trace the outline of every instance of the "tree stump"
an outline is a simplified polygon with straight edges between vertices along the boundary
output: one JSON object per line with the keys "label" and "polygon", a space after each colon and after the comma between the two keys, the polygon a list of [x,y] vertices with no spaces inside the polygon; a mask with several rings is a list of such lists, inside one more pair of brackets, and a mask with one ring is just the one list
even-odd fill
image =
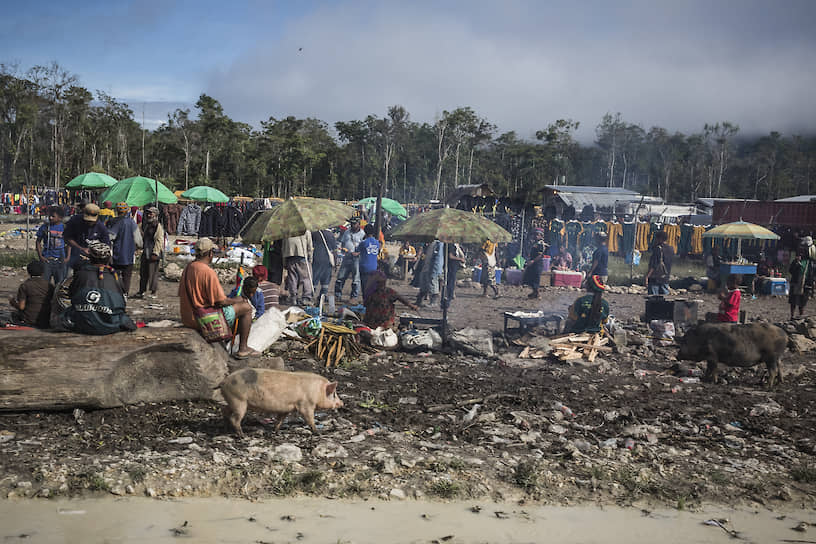
{"label": "tree stump", "polygon": [[221,345],[206,343],[196,331],[184,328],[144,328],[134,332],[125,332],[104,336],[95,336],[45,331],[0,331],[0,411],[18,411],[38,409],[107,408],[137,403],[195,399],[213,399],[214,389],[228,373],[228,355]]}

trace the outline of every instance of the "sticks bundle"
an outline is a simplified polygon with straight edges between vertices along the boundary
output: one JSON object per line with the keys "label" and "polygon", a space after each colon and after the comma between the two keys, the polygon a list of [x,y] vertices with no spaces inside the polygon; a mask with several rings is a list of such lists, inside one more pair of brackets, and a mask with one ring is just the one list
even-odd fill
{"label": "sticks bundle", "polygon": [[375,353],[374,349],[358,342],[355,331],[346,327],[323,322],[319,335],[307,345],[306,349],[312,352],[317,359],[325,361],[326,367],[337,366],[343,358],[355,358],[364,353]]}
{"label": "sticks bundle", "polygon": [[583,334],[581,335],[573,334],[559,338],[553,339],[550,344],[554,353],[560,360],[565,361],[575,360],[584,358],[590,362],[594,361],[600,351],[612,351],[611,347],[606,346],[610,340],[606,337],[602,337],[601,333]]}

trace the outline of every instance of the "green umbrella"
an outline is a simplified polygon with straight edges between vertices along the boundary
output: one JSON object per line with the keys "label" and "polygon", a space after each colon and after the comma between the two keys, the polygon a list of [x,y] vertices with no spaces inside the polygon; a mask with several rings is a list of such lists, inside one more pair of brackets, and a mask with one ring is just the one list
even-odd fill
{"label": "green umbrella", "polygon": [[[407,217],[407,211],[400,203],[395,200],[387,198],[382,198],[382,209],[392,215],[403,218]],[[363,205],[370,208],[376,206],[377,197],[369,197],[358,201],[355,205]]]}
{"label": "green umbrella", "polygon": [[324,199],[310,198],[299,198],[288,200],[274,209],[257,212],[243,228],[239,234],[245,243],[255,243],[283,239],[302,235],[307,231],[313,231],[335,226],[342,224],[354,214],[354,209],[339,202]]}
{"label": "green umbrella", "polygon": [[473,213],[451,208],[441,208],[415,215],[395,228],[391,233],[391,237],[397,239],[409,239],[425,241],[439,240],[446,243],[482,243],[488,239],[494,242],[508,242],[512,240],[512,235],[507,231],[495,223],[479,215]]}
{"label": "green umbrella", "polygon": [[224,203],[229,201],[229,197],[219,190],[208,186],[195,186],[182,193],[181,196],[190,200],[214,203]]}
{"label": "green umbrella", "polygon": [[[156,201],[167,204],[176,203],[178,200],[174,193],[161,183],[149,178],[137,176],[125,179],[110,188],[99,197],[100,201],[108,200],[114,203],[125,201],[129,206],[143,206]],[[158,200],[156,197],[156,190],[158,187]]]}
{"label": "green umbrella", "polygon": [[106,189],[116,184],[118,180],[106,174],[94,172],[90,172],[78,176],[71,180],[66,186],[66,188],[75,189]]}
{"label": "green umbrella", "polygon": [[741,257],[741,243],[743,239],[776,240],[780,239],[780,236],[761,226],[740,220],[740,221],[719,225],[707,231],[703,234],[703,238],[726,238],[737,239],[737,256]]}

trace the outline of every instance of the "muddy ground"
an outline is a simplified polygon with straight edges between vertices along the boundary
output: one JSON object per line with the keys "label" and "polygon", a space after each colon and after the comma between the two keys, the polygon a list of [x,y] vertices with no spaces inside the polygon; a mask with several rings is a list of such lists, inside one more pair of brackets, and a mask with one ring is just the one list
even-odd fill
{"label": "muddy ground", "polygon": [[[816,479],[813,433],[816,421],[816,371],[811,353],[785,354],[786,382],[769,392],[764,386],[762,370],[729,370],[723,384],[685,383],[672,373],[677,348],[635,345],[601,356],[591,365],[568,365],[550,360],[520,361],[515,357],[521,349],[501,334],[504,310],[563,310],[579,293],[565,289],[548,289],[540,301],[528,301],[525,288],[507,287],[499,300],[480,299],[478,289],[462,287],[450,313],[453,328],[472,326],[493,330],[498,357],[474,356],[456,352],[427,354],[381,353],[345,365],[334,372],[345,407],[338,412],[318,413],[319,434],[315,435],[294,415],[278,433],[263,414],[251,414],[243,421],[247,439],[234,438],[223,425],[218,401],[197,401],[139,405],[110,410],[0,414],[0,497],[39,497],[105,495],[270,497],[298,494],[337,497],[510,499],[548,503],[613,502],[624,505],[645,500],[683,509],[708,502],[770,505],[778,501],[812,506]],[[143,320],[178,319],[177,283],[162,280],[158,299],[129,302],[134,318]],[[644,304],[642,294],[609,294],[613,314],[631,330],[630,338],[645,340],[645,330],[638,320]],[[289,369],[324,372],[296,340],[276,342],[270,354],[283,356]],[[750,317],[786,320],[788,309],[783,298],[762,297],[743,303]],[[0,270],[0,296],[8,298],[25,277],[21,270]],[[716,310],[716,300],[710,295],[693,294],[701,300],[701,312]],[[573,417],[552,408],[556,401],[570,407]],[[416,291],[398,282],[393,284],[408,295]],[[438,309],[427,308],[422,316],[438,317]]]}

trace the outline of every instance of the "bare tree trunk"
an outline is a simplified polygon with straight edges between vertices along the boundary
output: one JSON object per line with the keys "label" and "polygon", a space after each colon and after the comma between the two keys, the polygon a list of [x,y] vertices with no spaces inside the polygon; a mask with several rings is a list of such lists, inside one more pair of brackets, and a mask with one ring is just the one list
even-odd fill
{"label": "bare tree trunk", "polygon": [[457,143],[456,147],[455,164],[455,169],[454,188],[458,186],[459,166],[459,153],[461,144]]}
{"label": "bare tree trunk", "polygon": [[209,148],[206,153],[205,166],[205,178],[208,182],[209,180],[209,169],[210,153]]}
{"label": "bare tree trunk", "polygon": [[471,183],[472,169],[473,163],[474,149],[475,148],[471,147],[470,154],[469,165],[468,176],[468,180],[467,184],[470,185]]}

